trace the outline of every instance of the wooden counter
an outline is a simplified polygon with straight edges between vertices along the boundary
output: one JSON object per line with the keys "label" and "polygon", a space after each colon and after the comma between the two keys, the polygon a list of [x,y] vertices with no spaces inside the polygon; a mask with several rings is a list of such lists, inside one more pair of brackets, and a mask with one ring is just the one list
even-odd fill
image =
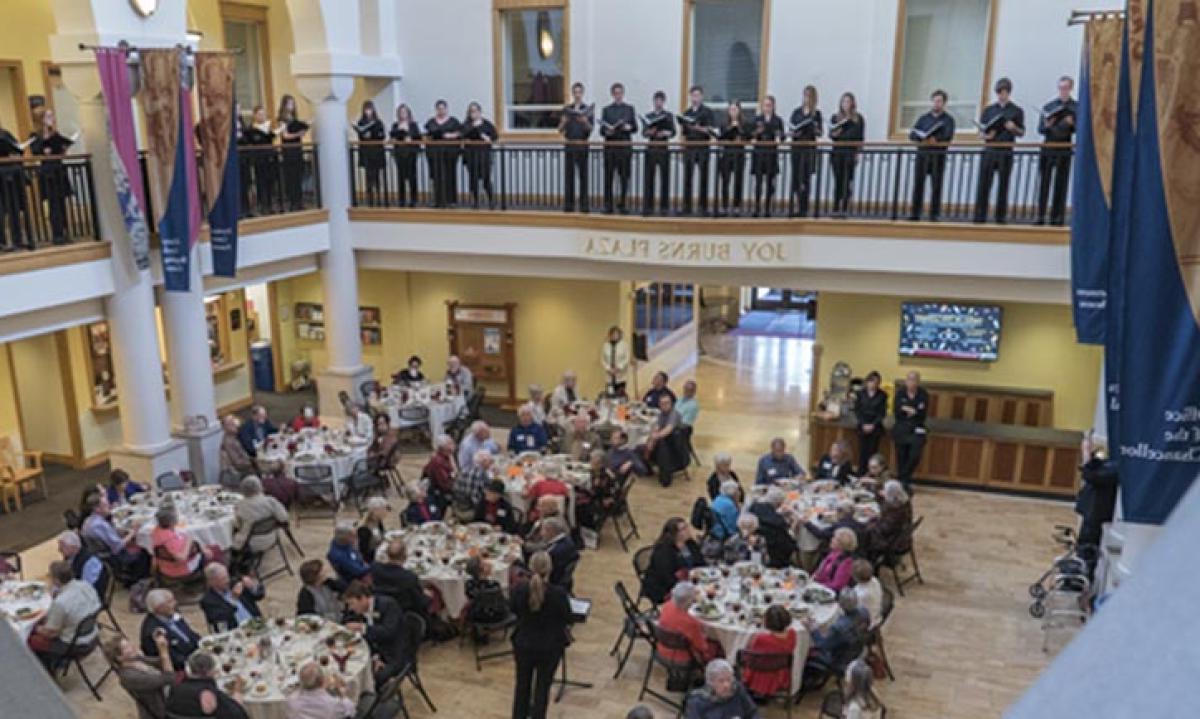
{"label": "wooden counter", "polygon": [[[914,479],[981,489],[991,489],[1070,497],[1077,493],[1079,473],[1081,432],[1047,428],[930,418],[928,422],[929,435]],[[858,445],[854,422],[850,419],[831,421],[813,417],[810,424],[810,467],[836,439],[847,440],[856,458]],[[895,468],[895,453],[891,437],[886,436],[879,449],[888,459],[889,466]]]}
{"label": "wooden counter", "polygon": [[[1053,392],[1048,390],[988,386],[929,381],[922,381],[921,385],[929,394],[928,417],[934,418],[993,424],[1016,425],[1032,427],[1051,427],[1053,423]],[[903,390],[903,380],[894,382],[892,398],[898,396]]]}

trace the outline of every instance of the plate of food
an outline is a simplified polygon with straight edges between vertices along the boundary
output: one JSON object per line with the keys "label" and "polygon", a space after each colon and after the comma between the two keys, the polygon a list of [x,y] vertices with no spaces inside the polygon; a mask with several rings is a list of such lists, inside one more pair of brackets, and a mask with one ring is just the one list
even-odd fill
{"label": "plate of food", "polygon": [[700,567],[691,570],[691,579],[694,583],[716,581],[722,578],[722,572],[717,567]]}
{"label": "plate of food", "polygon": [[44,595],[46,590],[44,585],[38,582],[31,582],[17,586],[12,592],[12,598],[34,600],[39,599]]}
{"label": "plate of food", "polygon": [[260,634],[266,631],[269,627],[267,621],[261,617],[255,617],[245,622],[240,626],[240,630],[247,636],[251,636]]}
{"label": "plate of food", "polygon": [[814,583],[805,588],[802,596],[805,602],[812,604],[829,604],[835,602],[837,597],[835,592],[831,589],[822,585]]}
{"label": "plate of food", "polygon": [[710,621],[715,621],[723,618],[724,612],[716,602],[710,601],[703,601],[696,605],[695,614],[701,618]]}
{"label": "plate of food", "polygon": [[324,619],[316,615],[302,615],[295,618],[293,626],[298,633],[309,634],[315,633],[321,629],[324,623]]}

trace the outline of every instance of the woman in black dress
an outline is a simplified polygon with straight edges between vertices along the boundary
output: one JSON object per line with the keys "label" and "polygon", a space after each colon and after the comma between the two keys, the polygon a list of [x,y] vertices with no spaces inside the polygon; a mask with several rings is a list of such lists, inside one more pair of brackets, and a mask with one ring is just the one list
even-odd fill
{"label": "woman in black dress", "polygon": [[458,120],[449,114],[446,100],[438,100],[435,104],[435,116],[427,121],[425,128],[426,134],[431,142],[427,149],[431,179],[434,189],[435,207],[442,208],[455,206],[457,198],[457,161],[460,149],[459,144],[448,142],[461,139],[462,125]]}
{"label": "woman in black dress", "polygon": [[818,97],[816,88],[812,85],[804,87],[802,104],[793,111],[789,123],[792,143],[791,154],[792,168],[791,191],[795,204],[791,215],[804,217],[808,215],[812,180],[817,167],[817,153],[814,143],[822,135],[822,116],[818,107]]}
{"label": "woman in black dress", "polygon": [[[32,249],[32,241],[22,229],[22,217],[27,211],[25,196],[25,172],[20,159],[24,153],[25,148],[32,140],[22,143],[11,133],[0,125],[0,160],[7,160],[0,163],[0,250],[13,249]],[[6,242],[4,233],[6,224],[9,231],[9,236]]]}
{"label": "woman in black dress", "polygon": [[254,172],[255,201],[252,215],[273,214],[276,210],[279,164],[273,144],[276,136],[264,107],[260,105],[255,107],[251,124],[244,129],[240,141],[242,145],[240,157],[245,156]]}
{"label": "woman in black dress", "polygon": [[297,118],[296,101],[292,95],[283,95],[277,118],[282,149],[282,160],[285,194],[288,210],[296,211],[302,208],[304,171],[302,141],[310,126]]}
{"label": "woman in black dress", "polygon": [[881,387],[881,377],[878,372],[872,371],[865,377],[865,386],[857,395],[854,406],[859,444],[859,462],[858,471],[860,476],[867,476],[869,459],[876,454],[885,431],[883,422],[887,415],[888,395]]}
{"label": "woman in black dress", "polygon": [[378,116],[374,102],[366,99],[362,105],[360,117],[353,127],[360,143],[358,150],[358,164],[364,171],[367,205],[378,206],[382,198],[381,189],[382,172],[385,162],[385,149],[382,142],[386,139],[385,126]]}
{"label": "woman in black dress", "polygon": [[654,544],[648,571],[642,580],[642,593],[656,605],[662,604],[666,600],[675,584],[683,578],[689,569],[706,564],[699,545],[694,539],[690,526],[686,520],[680,517],[673,517],[665,523],[659,537]]}
{"label": "woman in black dress", "polygon": [[516,667],[516,677],[511,719],[545,719],[555,672],[569,641],[568,628],[572,620],[569,595],[565,590],[550,583],[549,579],[553,564],[548,553],[540,551],[531,556],[529,563],[531,577],[511,590],[510,604],[517,621],[512,637]]}
{"label": "woman in black dress", "polygon": [[480,185],[487,194],[489,207],[495,207],[495,198],[491,174],[492,164],[492,144],[498,136],[495,126],[483,116],[481,105],[477,102],[471,102],[468,106],[467,118],[464,127],[462,136],[464,140],[464,162],[467,170],[472,203],[475,208],[480,207]]}
{"label": "woman in black dress", "polygon": [[863,119],[857,110],[856,100],[854,94],[846,91],[841,97],[838,111],[831,119],[830,138],[834,144],[831,160],[835,183],[833,214],[843,216],[848,213],[849,203],[853,193],[853,185],[858,153],[864,138],[865,127]]}
{"label": "woman in black dress", "polygon": [[745,160],[745,141],[748,136],[747,128],[742,121],[742,108],[739,100],[733,100],[728,107],[726,121],[718,136],[721,146],[717,165],[719,182],[718,212],[726,216],[735,213],[740,215],[743,195],[743,175]]}
{"label": "woman in black dress", "polygon": [[57,129],[53,110],[45,108],[41,115],[40,128],[33,133],[30,148],[32,155],[42,158],[38,169],[40,195],[47,204],[53,245],[67,244],[67,200],[73,193],[67,171],[60,159],[74,142],[75,138],[69,138],[60,134]]}
{"label": "woman in black dress", "polygon": [[415,206],[418,194],[417,175],[417,165],[420,148],[421,133],[419,125],[414,121],[411,110],[408,105],[402,103],[396,107],[395,120],[388,135],[393,142],[393,155],[399,177],[398,188],[398,205],[410,207]]}
{"label": "woman in black dress", "polygon": [[768,94],[763,100],[761,113],[755,119],[751,136],[754,141],[754,148],[751,167],[755,180],[755,216],[770,216],[772,200],[775,194],[776,181],[779,170],[778,149],[778,142],[784,135],[783,121],[775,112],[775,98]]}

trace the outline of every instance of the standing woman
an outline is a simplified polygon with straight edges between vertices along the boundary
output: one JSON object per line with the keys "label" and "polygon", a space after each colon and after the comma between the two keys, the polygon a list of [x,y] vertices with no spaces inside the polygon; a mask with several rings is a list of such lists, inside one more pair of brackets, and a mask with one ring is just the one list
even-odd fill
{"label": "standing woman", "polygon": [[47,202],[53,244],[58,245],[66,244],[66,230],[67,198],[73,194],[66,168],[58,157],[64,155],[69,147],[74,144],[77,134],[69,139],[57,131],[53,109],[44,108],[41,115],[39,128],[33,133],[30,148],[33,155],[43,158],[39,167],[39,187],[42,199]]}
{"label": "standing woman", "polygon": [[[457,145],[441,144],[431,144],[427,150],[431,180],[434,187],[435,207],[444,208],[456,204],[457,194],[456,172],[459,149]],[[428,139],[434,143],[443,143],[461,138],[462,124],[448,112],[448,106],[445,100],[438,100],[435,104],[435,116],[426,122],[425,128]]]}
{"label": "standing woman", "polygon": [[741,213],[743,190],[743,175],[745,160],[745,141],[748,136],[747,129],[742,122],[742,108],[739,100],[734,100],[728,105],[726,121],[718,136],[721,145],[718,163],[719,190],[718,213],[725,215],[731,215],[731,193],[732,195],[732,208],[739,216]]}
{"label": "standing woman", "polygon": [[289,211],[301,210],[304,169],[302,141],[310,126],[297,118],[296,101],[292,95],[284,95],[281,102],[277,119],[280,126],[278,130],[282,147],[282,157],[285,193]]}
{"label": "standing woman", "polygon": [[[20,160],[26,147],[32,140],[23,143],[18,141],[14,135],[0,125],[0,160],[10,160],[0,163],[0,250],[23,249],[32,249],[32,240],[22,229],[22,215],[27,213],[25,194],[25,171]],[[4,241],[4,225],[9,227],[10,235],[8,242]]]}
{"label": "standing woman", "polygon": [[486,192],[490,208],[495,206],[495,199],[491,174],[492,166],[492,143],[497,139],[498,134],[494,124],[483,116],[481,105],[473,101],[468,105],[467,120],[463,130],[464,148],[464,161],[467,170],[473,206],[478,209],[480,205],[480,184]]}
{"label": "standing woman", "polygon": [[395,120],[390,131],[390,137],[393,142],[394,159],[399,176],[398,191],[398,200],[399,206],[415,207],[417,196],[417,165],[420,148],[421,131],[419,125],[414,121],[411,110],[408,105],[402,103],[396,107]]}
{"label": "standing woman", "polygon": [[804,87],[802,104],[793,111],[789,122],[792,142],[791,154],[792,166],[791,191],[794,201],[793,216],[807,217],[810,200],[812,178],[817,166],[817,152],[814,143],[822,134],[822,116],[818,106],[818,97],[816,88],[812,85]]}
{"label": "standing woman", "polygon": [[276,153],[272,146],[276,136],[264,107],[260,105],[254,108],[251,126],[244,129],[241,142],[248,149],[254,174],[254,183],[256,195],[255,214],[271,214],[276,206],[279,164]]}
{"label": "standing woman", "polygon": [[883,422],[887,415],[888,395],[881,387],[881,375],[876,371],[872,371],[865,377],[865,386],[857,395],[854,406],[859,444],[859,459],[858,472],[859,476],[867,476],[870,459],[878,452],[879,445],[885,431]]}
{"label": "standing woman", "polygon": [[364,171],[368,206],[380,205],[382,172],[385,164],[385,150],[382,144],[386,137],[385,126],[378,116],[374,101],[366,100],[362,105],[360,117],[353,127],[360,143],[372,143],[367,145],[360,144],[358,150],[358,164]]}
{"label": "standing woman", "polygon": [[630,363],[630,349],[628,344],[623,338],[623,330],[615,325],[609,328],[607,338],[602,348],[602,364],[607,378],[606,387],[606,393],[611,397],[626,397],[626,378]]}
{"label": "standing woman", "polygon": [[857,109],[856,99],[853,93],[845,92],[840,98],[838,111],[831,119],[830,138],[834,144],[832,152],[832,167],[835,181],[833,214],[844,216],[848,213],[849,202],[853,192],[853,184],[858,152],[864,137],[864,121]]}
{"label": "standing woman", "polygon": [[529,565],[532,574],[528,581],[517,585],[511,591],[511,606],[517,620],[512,639],[517,670],[511,719],[545,719],[555,672],[569,641],[568,628],[572,618],[568,593],[560,587],[551,584],[549,579],[553,565],[549,554],[540,550],[531,557]]}
{"label": "standing woman", "polygon": [[238,154],[240,217],[247,217],[251,216],[251,188],[253,181],[250,158],[243,148],[246,143],[246,134],[248,126],[245,116],[241,113],[241,106],[235,103],[234,117],[236,124],[236,141],[239,148]]}
{"label": "standing woman", "polygon": [[[775,99],[773,95],[767,95],[763,100],[761,113],[755,119],[755,124],[752,136],[755,144],[752,160],[751,169],[755,179],[755,216],[771,216],[771,204],[775,193],[776,179],[779,171],[778,150],[778,142],[784,135],[783,121],[775,113]],[[766,196],[763,204],[764,188]]]}

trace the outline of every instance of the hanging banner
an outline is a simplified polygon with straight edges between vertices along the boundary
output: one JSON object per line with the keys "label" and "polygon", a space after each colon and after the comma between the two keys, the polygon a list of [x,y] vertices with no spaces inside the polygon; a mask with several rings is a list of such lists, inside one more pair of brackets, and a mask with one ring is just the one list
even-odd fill
{"label": "hanging banner", "polygon": [[131,256],[138,270],[149,269],[149,233],[146,221],[144,183],[138,160],[135,126],[131,101],[132,95],[129,75],[127,50],[123,48],[96,48],[96,57],[105,103],[109,131],[110,157],[115,188],[128,237]]}
{"label": "hanging banner", "polygon": [[237,261],[237,237],[240,206],[240,175],[238,169],[237,130],[235,121],[234,58],[227,52],[204,52],[196,55],[197,86],[200,111],[200,143],[203,149],[201,162],[207,205],[204,209],[207,214],[215,276],[235,277]]}
{"label": "hanging banner", "polygon": [[[1200,86],[1194,81],[1200,71],[1200,20],[1194,0],[1149,0],[1145,5],[1145,34],[1137,97],[1129,214],[1123,258],[1125,281],[1120,309],[1119,363],[1119,441],[1113,454],[1118,459],[1124,519],[1134,522],[1162,523],[1200,472],[1200,201],[1196,189],[1200,184],[1200,144],[1197,140],[1196,118],[1200,117]],[[1126,181],[1114,175],[1116,185]]]}

